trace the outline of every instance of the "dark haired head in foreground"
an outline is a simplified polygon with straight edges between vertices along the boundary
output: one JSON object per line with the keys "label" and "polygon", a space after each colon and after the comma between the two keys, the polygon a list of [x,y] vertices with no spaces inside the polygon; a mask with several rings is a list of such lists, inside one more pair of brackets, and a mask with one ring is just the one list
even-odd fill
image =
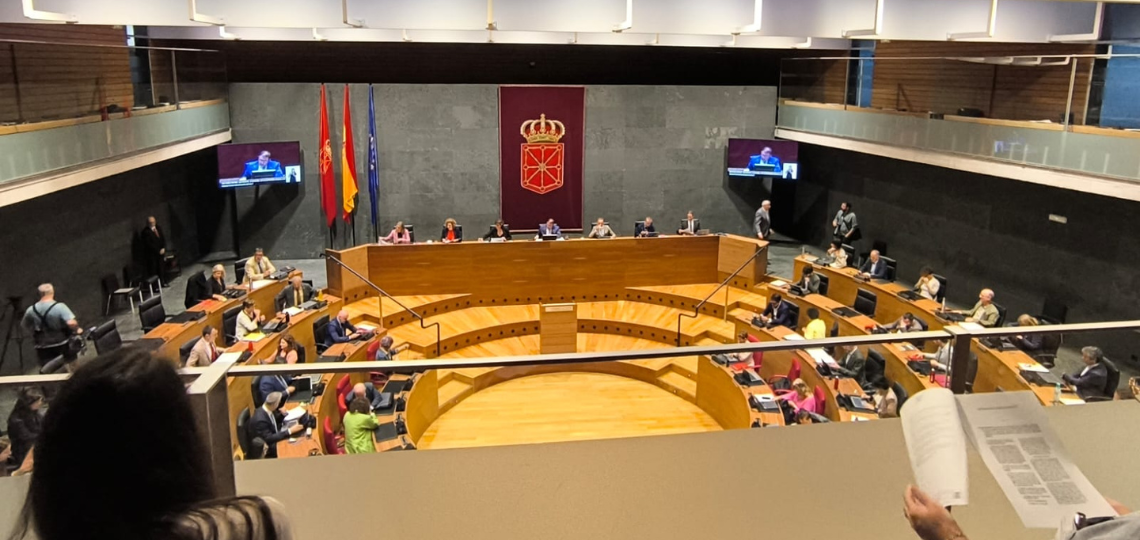
{"label": "dark haired head in foreground", "polygon": [[43,430],[35,449],[36,462],[25,505],[11,539],[25,538],[31,528],[41,540],[113,538],[152,539],[287,539],[289,535],[283,518],[273,516],[281,505],[272,499],[248,498],[217,500],[211,471],[184,386],[172,363],[128,348],[97,358],[80,368],[62,387],[45,417]]}

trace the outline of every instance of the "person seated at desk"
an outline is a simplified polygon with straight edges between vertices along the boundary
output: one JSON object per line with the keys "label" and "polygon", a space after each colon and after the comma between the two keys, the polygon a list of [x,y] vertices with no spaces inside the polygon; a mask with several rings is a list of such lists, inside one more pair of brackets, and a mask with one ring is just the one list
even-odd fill
{"label": "person seated at desk", "polygon": [[802,409],[796,413],[795,419],[795,423],[799,425],[803,425],[821,423],[830,423],[830,420],[823,416],[811,411],[804,409]]}
{"label": "person seated at desk", "polygon": [[924,266],[920,271],[920,277],[914,287],[921,297],[932,300],[937,298],[941,283],[934,277],[932,268],[928,266]]}
{"label": "person seated at desk", "polygon": [[760,165],[771,165],[771,171],[776,172],[781,172],[782,168],[782,164],[779,158],[774,156],[770,147],[764,147],[759,155],[751,155],[747,168],[752,171],[761,170]]}
{"label": "person seated at desk", "polygon": [[656,233],[656,230],[652,218],[647,216],[644,221],[644,224],[637,224],[635,227],[635,237],[649,237],[651,233]]}
{"label": "person seated at desk", "polygon": [[458,229],[456,220],[452,218],[445,219],[445,222],[441,234],[440,241],[444,243],[457,243],[462,242],[462,231]]}
{"label": "person seated at desk", "polygon": [[[1011,338],[1012,343],[1020,350],[1031,353],[1039,352],[1043,347],[1043,341],[1044,335],[1040,334],[1028,334],[1026,335],[1016,335]],[[1027,314],[1023,314],[1018,317],[1017,322],[1012,326],[1023,327],[1034,327],[1040,324],[1039,320]]]}
{"label": "person seated at desk", "polygon": [[277,459],[277,443],[303,431],[305,427],[299,422],[289,427],[284,427],[284,415],[280,410],[280,405],[287,397],[281,393],[275,391],[266,395],[263,405],[256,410],[252,416],[248,427],[250,438],[261,438],[268,446],[265,456],[266,459]]}
{"label": "person seated at desk", "polygon": [[692,211],[688,211],[686,219],[684,221],[684,226],[677,231],[677,234],[684,235],[694,235],[701,230],[700,219],[696,219]]}
{"label": "person seated at desk", "polygon": [[783,301],[781,294],[773,294],[768,304],[765,309],[757,318],[762,322],[765,327],[770,328],[778,326],[784,326],[790,328],[795,326],[796,321],[792,320],[792,315],[790,305]]}
{"label": "person seated at desk", "polygon": [[349,314],[347,309],[341,309],[333,320],[329,323],[327,334],[326,346],[331,346],[337,343],[345,343],[362,337],[364,333],[358,331],[355,327],[349,320]]}
{"label": "person seated at desk", "polygon": [[[295,392],[295,387],[291,383],[291,379],[287,379],[283,376],[279,375],[263,375],[258,378],[257,385],[259,396],[268,396],[275,392],[282,394],[282,401],[288,400],[289,396]],[[276,356],[268,355],[261,359],[260,363],[264,365],[270,365],[276,363]]]}
{"label": "person seated at desk", "polygon": [[374,360],[379,361],[385,361],[396,360],[395,356],[400,350],[408,348],[410,345],[406,343],[398,347],[394,347],[394,339],[390,336],[384,336],[380,341]]}
{"label": "person seated at desk", "polygon": [[[760,363],[762,359],[762,352],[756,352],[756,353],[745,351],[734,353],[735,361],[747,363],[751,366],[754,367]],[[737,343],[752,343],[760,341],[751,335],[746,331],[743,331],[737,334]]]}
{"label": "person seated at desk", "polygon": [[884,377],[880,377],[871,382],[874,391],[873,396],[875,408],[879,418],[898,418],[897,405],[898,399],[888,381]]}
{"label": "person seated at desk", "polygon": [[538,233],[536,236],[536,240],[542,240],[544,236],[552,235],[561,237],[561,230],[553,218],[549,218],[545,224],[539,224]]}
{"label": "person seated at desk", "polygon": [[803,334],[805,338],[809,340],[827,338],[827,330],[826,323],[821,319],[819,310],[813,307],[807,310],[807,315],[809,319],[809,323],[804,327]]}
{"label": "person seated at desk", "polygon": [[817,405],[813,394],[806,383],[802,379],[798,378],[792,382],[792,390],[786,392],[777,397],[777,401],[785,401],[792,405],[793,413],[797,413],[801,410],[807,410],[813,412],[817,411]]}
{"label": "person seated at desk", "polygon": [[1077,374],[1064,374],[1062,378],[1065,382],[1073,386],[1080,397],[1085,400],[1095,397],[1102,397],[1113,398],[1112,394],[1105,394],[1108,372],[1106,366],[1102,363],[1103,353],[1099,347],[1087,346],[1081,349],[1082,360],[1086,366]]}
{"label": "person seated at desk", "polygon": [[279,345],[277,353],[274,359],[274,364],[296,364],[299,360],[299,355],[298,351],[300,346],[294,337],[290,334],[285,334],[279,341]]}
{"label": "person seated at desk", "polygon": [[979,324],[984,327],[992,327],[996,326],[999,315],[997,308],[993,304],[993,300],[995,295],[993,291],[989,289],[982,289],[979,294],[979,300],[972,309],[967,311],[959,310],[954,312],[966,316],[965,322],[971,322]]}
{"label": "person seated at desk", "polygon": [[864,355],[859,351],[858,347],[850,345],[841,345],[834,348],[835,360],[838,366],[835,370],[838,375],[854,379],[862,386],[866,382],[865,377],[865,367],[866,363]]}
{"label": "person seated at desk", "polygon": [[374,410],[379,407],[381,400],[381,395],[370,381],[369,383],[356,383],[345,395],[345,402],[350,403],[357,399],[361,399],[370,405],[370,410]]}
{"label": "person seated at desk", "polygon": [[345,437],[345,451],[349,454],[363,454],[376,452],[373,431],[378,428],[379,424],[366,398],[357,397],[349,402],[347,412],[344,417],[343,422]]}
{"label": "person seated at desk", "polygon": [[216,342],[219,332],[210,325],[205,325],[202,331],[201,337],[192,348],[188,357],[186,364],[187,367],[208,367],[220,356],[216,346]]}
{"label": "person seated at desk", "polygon": [[887,263],[881,258],[878,250],[872,250],[868,259],[864,263],[860,269],[860,276],[870,279],[887,279]]}
{"label": "person seated at desk", "polygon": [[283,178],[285,175],[280,162],[271,159],[271,153],[267,150],[262,150],[259,154],[257,159],[245,163],[244,169],[241,178],[244,179],[250,179],[255,172],[264,171],[272,171],[275,178]]}
{"label": "person seated at desk", "polygon": [[303,283],[301,276],[295,276],[290,280],[290,284],[283,289],[277,296],[274,303],[279,306],[290,307],[299,307],[306,302],[311,301],[315,295],[313,287]]}
{"label": "person seated at desk", "polygon": [[508,241],[511,240],[511,233],[508,226],[504,224],[503,219],[498,219],[492,227],[490,227],[488,233],[483,236],[483,241],[490,241],[494,239],[503,239]]}
{"label": "person seated at desk", "polygon": [[913,314],[907,312],[894,322],[884,326],[883,329],[889,332],[897,332],[901,333],[922,331],[922,327],[918,321],[914,318]]}
{"label": "person seated at desk", "polygon": [[929,360],[932,368],[945,371],[951,362],[952,348],[948,339],[936,340],[938,347],[935,353],[922,353],[922,359]]}
{"label": "person seated at desk", "polygon": [[244,283],[249,284],[255,281],[267,279],[277,271],[272,262],[265,256],[262,248],[259,247],[255,249],[254,256],[247,260],[245,266],[245,270]]}
{"label": "person seated at desk", "polygon": [[590,238],[607,238],[614,237],[615,235],[611,228],[606,224],[603,218],[599,217],[587,237]]}
{"label": "person seated at desk", "polygon": [[229,289],[239,288],[237,285],[226,285],[225,280],[225,267],[219,264],[212,267],[209,279],[204,272],[196,273],[189,278],[185,295],[184,304],[187,310],[204,301],[211,299],[224,302],[228,299],[222,294]]}
{"label": "person seated at desk", "polygon": [[237,317],[235,329],[235,336],[238,340],[242,340],[246,335],[260,331],[260,324],[265,322],[266,318],[259,310],[255,308],[254,301],[249,298],[245,298],[242,302],[242,310]]}
{"label": "person seated at desk", "polygon": [[378,239],[378,243],[390,245],[393,244],[412,244],[410,232],[405,227],[403,221],[399,221],[388,235]]}
{"label": "person seated at desk", "polygon": [[819,275],[815,274],[813,268],[809,265],[805,265],[801,272],[801,279],[797,284],[804,295],[811,294],[815,294],[819,293],[820,281]]}
{"label": "person seated at desk", "polygon": [[826,254],[833,260],[828,266],[839,269],[847,267],[848,263],[848,256],[846,250],[842,249],[841,243],[837,241],[832,241]]}

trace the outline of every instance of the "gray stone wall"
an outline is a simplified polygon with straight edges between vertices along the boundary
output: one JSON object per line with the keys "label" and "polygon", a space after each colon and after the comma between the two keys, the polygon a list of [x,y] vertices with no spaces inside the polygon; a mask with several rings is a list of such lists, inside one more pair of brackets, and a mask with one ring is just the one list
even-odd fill
{"label": "gray stone wall", "polygon": [[[713,230],[740,233],[749,232],[753,210],[767,194],[760,184],[725,179],[724,148],[730,137],[767,138],[773,135],[777,91],[772,87],[588,86],[583,221],[606,217],[620,234],[632,234],[632,222],[650,215],[669,225],[681,219],[690,208]],[[434,237],[445,218],[453,217],[463,224],[468,235],[482,231],[499,216],[498,94],[496,85],[375,85],[375,92],[380,168],[380,232],[386,232],[398,219],[417,224],[418,239]],[[317,158],[319,84],[251,83],[230,85],[234,142],[300,140],[305,157],[305,182],[301,185],[239,190],[236,194],[242,256],[261,245],[279,258],[312,257],[328,244],[327,233],[321,221]],[[350,85],[360,196],[358,201],[357,242],[373,241],[367,195],[367,85]],[[331,130],[339,189],[339,146],[342,117],[343,85],[328,85]],[[336,245],[344,245],[346,234],[340,230]],[[219,243],[229,233],[222,228]]]}

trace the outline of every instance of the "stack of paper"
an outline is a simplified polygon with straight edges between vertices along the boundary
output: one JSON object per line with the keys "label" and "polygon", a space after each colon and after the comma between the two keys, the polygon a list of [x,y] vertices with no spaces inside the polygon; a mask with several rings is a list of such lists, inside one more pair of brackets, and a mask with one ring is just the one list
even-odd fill
{"label": "stack of paper", "polygon": [[255,342],[260,340],[266,337],[264,333],[260,332],[251,332],[242,337],[240,341],[247,342]]}
{"label": "stack of paper", "polygon": [[256,280],[251,283],[251,290],[256,290],[261,288],[265,286],[271,285],[278,282],[274,280]]}
{"label": "stack of paper", "polygon": [[296,307],[287,307],[283,312],[291,317],[294,317],[304,312],[304,310],[300,308]]}

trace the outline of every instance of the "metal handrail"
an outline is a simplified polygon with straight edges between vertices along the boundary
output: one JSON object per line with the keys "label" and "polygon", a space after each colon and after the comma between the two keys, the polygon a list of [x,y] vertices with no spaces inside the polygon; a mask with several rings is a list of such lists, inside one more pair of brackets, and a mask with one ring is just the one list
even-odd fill
{"label": "metal handrail", "polygon": [[[683,317],[695,318],[699,315],[699,311],[717,292],[723,288],[745,268],[749,264],[755,260],[761,253],[767,253],[766,247],[759,249],[737,269],[724,280],[711,292],[695,306],[692,314],[684,313],[679,314],[677,320],[677,331],[676,346],[681,347],[681,321]],[[726,301],[725,309],[727,310],[728,306]]]}
{"label": "metal handrail", "polygon": [[[359,273],[341,261],[335,256],[331,256],[327,253],[322,253],[321,257],[326,258],[335,262],[343,268],[347,270],[366,284],[374,289],[384,297],[388,298],[419,320],[422,329],[426,329],[432,326],[436,327],[437,338],[436,349],[436,357],[440,356],[441,348],[441,327],[439,321],[428,325],[424,317],[414,310],[407,306]],[[383,316],[381,311],[381,324],[383,324]]]}

